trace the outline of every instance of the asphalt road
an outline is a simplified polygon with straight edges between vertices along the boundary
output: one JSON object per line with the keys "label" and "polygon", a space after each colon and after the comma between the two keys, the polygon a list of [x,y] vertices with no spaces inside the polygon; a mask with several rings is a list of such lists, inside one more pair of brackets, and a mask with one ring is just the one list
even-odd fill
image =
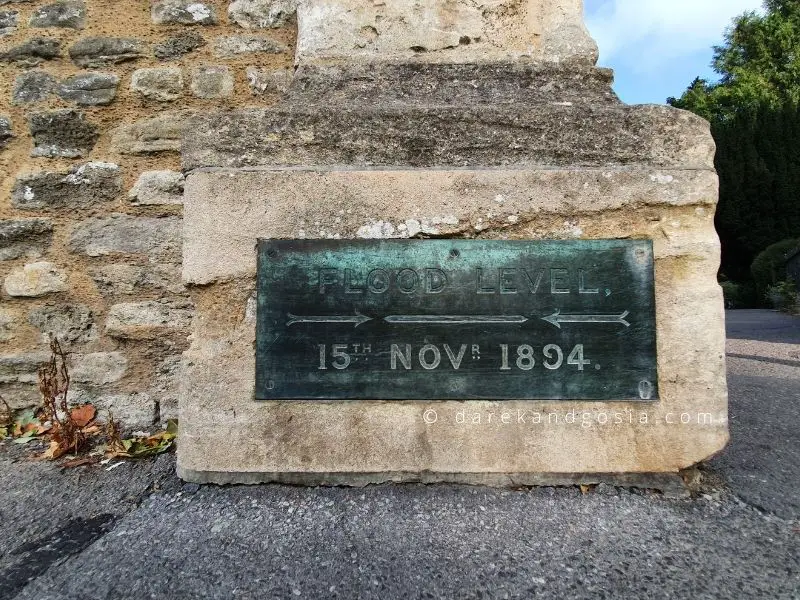
{"label": "asphalt road", "polygon": [[[701,469],[700,491],[694,499],[669,499],[660,495],[602,486],[585,495],[575,488],[506,490],[447,485],[388,485],[359,489],[270,486],[218,488],[182,484],[173,476],[173,456],[122,465],[110,471],[98,467],[61,472],[55,464],[29,461],[15,448],[0,445],[0,477],[4,486],[0,502],[0,599],[289,598],[716,598],[800,599],[800,524],[798,520],[800,366],[736,357],[729,362],[733,442],[726,452]],[[770,312],[730,313],[729,334],[749,343],[742,355],[776,360],[775,351],[797,343],[798,320]]]}

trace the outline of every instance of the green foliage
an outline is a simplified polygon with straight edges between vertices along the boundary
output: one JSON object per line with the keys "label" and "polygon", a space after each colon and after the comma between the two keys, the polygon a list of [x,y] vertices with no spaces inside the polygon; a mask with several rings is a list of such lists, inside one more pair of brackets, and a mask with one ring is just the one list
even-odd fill
{"label": "green foliage", "polygon": [[757,256],[753,262],[751,268],[752,275],[759,290],[767,291],[768,287],[777,285],[786,279],[786,274],[785,265],[787,257],[800,247],[800,239],[787,239],[771,245]]}
{"label": "green foliage", "polygon": [[724,281],[720,284],[723,291],[725,306],[728,309],[733,309],[740,308],[743,306],[742,295],[743,297],[741,285],[731,281]]}
{"label": "green foliage", "polygon": [[[714,48],[713,67],[721,77],[718,83],[696,78],[680,98],[667,99],[673,106],[691,111],[709,120],[717,146],[716,167],[720,177],[720,200],[715,223],[722,242],[722,269],[733,281],[746,282],[751,276],[749,267],[758,253],[779,240],[797,237],[800,232],[800,0],[765,0],[763,14],[748,12],[736,18],[725,33],[723,45]],[[776,282],[762,269],[756,268],[762,279],[756,281],[758,302],[762,302],[766,286]]]}
{"label": "green foliage", "polygon": [[792,311],[796,308],[798,300],[798,293],[796,285],[791,281],[783,281],[767,287],[766,297],[775,309],[785,311]]}
{"label": "green foliage", "polygon": [[766,0],[764,14],[747,12],[734,19],[732,26],[724,33],[724,44],[715,47],[712,65],[721,78],[718,83],[712,84],[697,78],[679,98],[671,98],[667,101],[675,107],[692,111],[712,121],[725,120],[737,114],[755,111],[766,106],[776,108],[787,104],[800,105],[800,3],[796,0]]}

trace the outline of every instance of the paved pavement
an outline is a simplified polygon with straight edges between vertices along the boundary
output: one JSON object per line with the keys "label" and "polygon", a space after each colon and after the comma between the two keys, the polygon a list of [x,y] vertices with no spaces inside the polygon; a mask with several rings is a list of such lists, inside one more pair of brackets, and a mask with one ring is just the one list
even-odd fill
{"label": "paved pavement", "polygon": [[733,598],[800,599],[800,529],[797,488],[800,483],[799,429],[800,363],[791,365],[798,321],[762,310],[729,314],[730,339],[749,343],[745,356],[760,356],[780,363],[734,357],[729,364],[733,441],[728,451],[701,469],[698,497],[683,500],[603,486],[585,495],[575,488],[503,490],[447,485],[376,486],[363,489],[314,489],[276,485],[226,488],[184,485],[173,476],[173,456],[106,469],[94,468],[61,472],[55,464],[28,461],[16,447],[0,446],[0,477],[4,487],[0,501],[0,599],[287,598]]}

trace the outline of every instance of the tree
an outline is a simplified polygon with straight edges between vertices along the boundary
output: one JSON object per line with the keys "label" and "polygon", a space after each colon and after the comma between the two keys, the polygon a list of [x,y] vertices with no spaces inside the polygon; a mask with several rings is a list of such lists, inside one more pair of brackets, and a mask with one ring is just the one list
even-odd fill
{"label": "tree", "polygon": [[766,0],[763,13],[748,12],[736,18],[724,35],[724,43],[714,48],[713,67],[720,76],[718,83],[696,78],[680,98],[668,98],[668,104],[696,113],[710,121],[717,146],[716,167],[720,177],[720,199],[716,221],[723,248],[722,271],[731,280],[742,282],[753,280],[749,268],[757,254],[775,242],[800,236],[800,0]]}

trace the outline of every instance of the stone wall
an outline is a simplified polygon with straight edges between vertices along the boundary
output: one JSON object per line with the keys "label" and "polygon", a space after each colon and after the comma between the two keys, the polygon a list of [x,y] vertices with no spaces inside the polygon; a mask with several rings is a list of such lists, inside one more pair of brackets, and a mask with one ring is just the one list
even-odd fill
{"label": "stone wall", "polygon": [[180,171],[180,137],[188,117],[213,110],[248,106],[261,107],[275,103],[291,78],[296,38],[295,16],[287,4],[270,0],[0,0],[0,255],[0,393],[14,408],[37,404],[36,368],[48,357],[48,335],[55,334],[72,354],[72,396],[111,410],[130,427],[143,427],[176,415],[178,364],[185,348],[194,306],[180,279],[183,175]]}

